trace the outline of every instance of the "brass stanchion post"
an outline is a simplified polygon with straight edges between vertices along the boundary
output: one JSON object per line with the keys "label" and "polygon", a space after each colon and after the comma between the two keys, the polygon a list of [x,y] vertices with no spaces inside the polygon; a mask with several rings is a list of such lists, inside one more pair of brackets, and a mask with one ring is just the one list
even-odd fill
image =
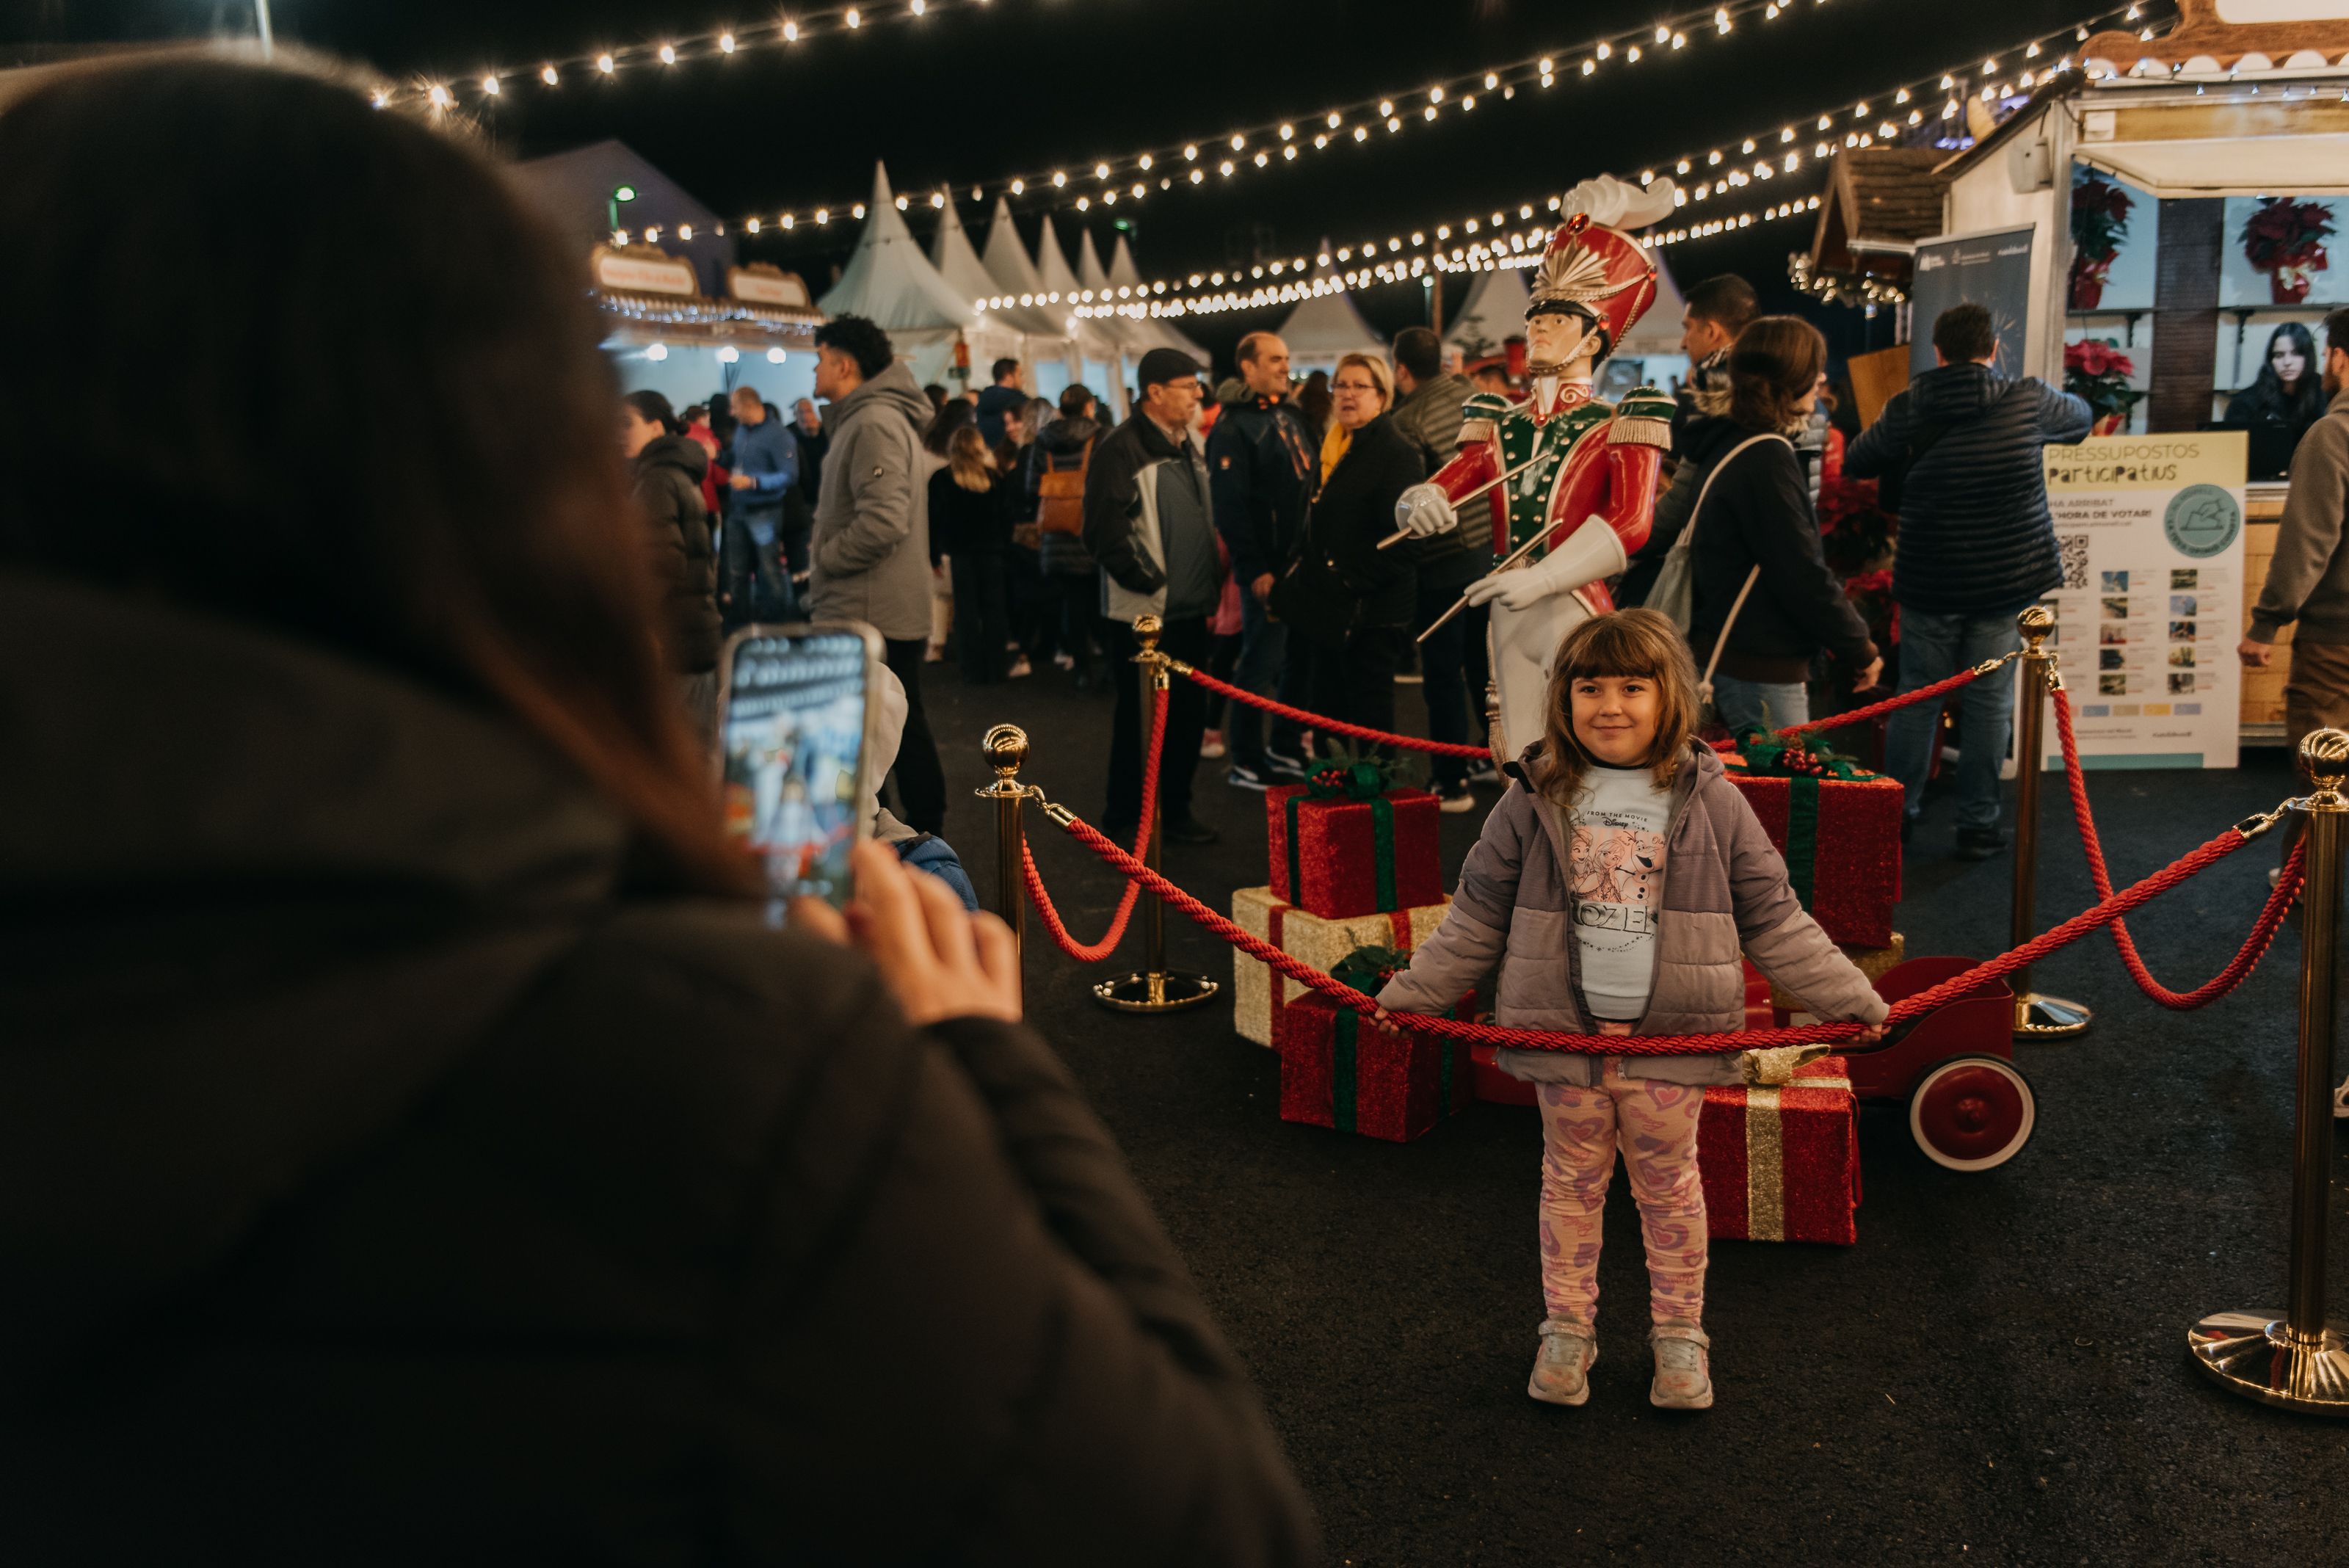
{"label": "brass stanchion post", "polygon": [[2326,1240],[2334,1137],[2331,1100],[2344,836],[2349,805],[2339,789],[2349,770],[2349,733],[2327,729],[2306,736],[2300,753],[2315,792],[2292,805],[2303,813],[2305,825],[2293,1176],[2287,1306],[2284,1312],[2224,1312],[2203,1318],[2189,1331],[2189,1352],[2202,1369],[2229,1390],[2262,1402],[2310,1413],[2349,1416],[2349,1339],[2340,1324],[2326,1322]]}
{"label": "brass stanchion post", "polygon": [[997,775],[993,783],[975,792],[978,797],[995,803],[997,818],[998,911],[1009,926],[1015,940],[1015,949],[1024,957],[1024,836],[1023,805],[1030,791],[1016,778],[1029,753],[1030,741],[1023,729],[1007,722],[988,729],[982,740],[982,755]]}
{"label": "brass stanchion post", "polygon": [[[1113,1010],[1141,1012],[1170,1012],[1203,1003],[1219,992],[1219,982],[1203,976],[1168,971],[1164,961],[1164,905],[1156,896],[1145,892],[1142,896],[1146,969],[1096,984],[1095,998]],[[1134,621],[1133,631],[1142,649],[1134,659],[1141,684],[1140,742],[1145,747],[1154,728],[1158,706],[1169,701],[1170,676],[1167,657],[1157,649],[1163,624],[1158,617],[1144,614]],[[1142,859],[1153,872],[1161,869],[1161,810],[1154,801]],[[1145,776],[1153,760],[1145,754],[1141,759]]]}
{"label": "brass stanchion post", "polygon": [[[2021,611],[2016,620],[2026,645],[2021,659],[2019,709],[2016,716],[2017,822],[2013,850],[2011,947],[2020,947],[2035,936],[2035,880],[2045,713],[2050,693],[2061,685],[2053,657],[2042,645],[2054,626],[2054,617],[2045,607],[2034,605]],[[2016,970],[2010,981],[2015,996],[2014,1037],[2041,1040],[2075,1036],[2085,1032],[2093,1018],[2092,1011],[2080,1002],[2038,994],[2031,988],[2029,969]],[[1965,744],[1980,744],[1978,737],[1967,735]]]}

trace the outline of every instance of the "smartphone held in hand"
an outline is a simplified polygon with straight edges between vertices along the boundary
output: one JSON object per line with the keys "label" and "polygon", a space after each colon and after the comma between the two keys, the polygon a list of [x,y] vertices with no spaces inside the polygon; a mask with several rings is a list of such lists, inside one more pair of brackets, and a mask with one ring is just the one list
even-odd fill
{"label": "smartphone held in hand", "polygon": [[872,671],[882,659],[882,645],[871,627],[848,622],[746,627],[730,639],[722,655],[719,727],[725,830],[748,846],[761,864],[778,913],[790,898],[811,895],[840,909],[852,895],[851,852],[871,832],[875,802],[871,769]]}

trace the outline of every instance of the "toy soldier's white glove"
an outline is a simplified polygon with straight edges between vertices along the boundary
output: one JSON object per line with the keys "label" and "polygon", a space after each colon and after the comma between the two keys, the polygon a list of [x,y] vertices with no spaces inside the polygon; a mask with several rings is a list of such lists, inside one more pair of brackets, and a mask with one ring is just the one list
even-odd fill
{"label": "toy soldier's white glove", "polygon": [[1423,482],[1403,491],[1396,503],[1396,519],[1398,525],[1418,537],[1424,538],[1454,529],[1458,524],[1457,515],[1448,496],[1439,485]]}
{"label": "toy soldier's white glove", "polygon": [[1496,602],[1510,612],[1522,612],[1545,598],[1572,590],[1624,570],[1629,564],[1619,536],[1603,519],[1591,515],[1572,536],[1531,566],[1498,571],[1468,587],[1465,596],[1472,606]]}

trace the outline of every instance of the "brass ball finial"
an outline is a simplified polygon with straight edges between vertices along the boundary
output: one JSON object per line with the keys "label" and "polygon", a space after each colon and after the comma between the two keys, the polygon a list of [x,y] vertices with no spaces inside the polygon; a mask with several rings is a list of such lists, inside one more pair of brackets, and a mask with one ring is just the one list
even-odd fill
{"label": "brass ball finial", "polygon": [[1009,779],[1018,774],[1029,756],[1030,740],[1024,730],[1015,724],[1002,723],[994,726],[986,732],[981,742],[983,758],[1000,778]]}
{"label": "brass ball finial", "polygon": [[2043,605],[2032,605],[2022,610],[2016,618],[2019,632],[2034,649],[2054,628],[2055,618],[2052,611]]}
{"label": "brass ball finial", "polygon": [[1136,618],[1133,626],[1135,637],[1146,643],[1153,643],[1162,635],[1163,624],[1161,618],[1155,615],[1146,613]]}
{"label": "brass ball finial", "polygon": [[2330,728],[2313,731],[2303,738],[2298,750],[2301,764],[2320,790],[2331,790],[2338,787],[2349,774],[2349,733]]}

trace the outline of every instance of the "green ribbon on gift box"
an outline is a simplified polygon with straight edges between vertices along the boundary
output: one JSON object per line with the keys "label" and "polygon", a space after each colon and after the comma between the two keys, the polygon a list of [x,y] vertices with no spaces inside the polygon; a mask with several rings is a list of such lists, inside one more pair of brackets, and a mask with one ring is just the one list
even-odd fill
{"label": "green ribbon on gift box", "polygon": [[1393,804],[1384,793],[1395,784],[1396,768],[1373,757],[1321,768],[1308,778],[1303,793],[1288,796],[1285,804],[1287,828],[1286,857],[1290,902],[1301,905],[1300,807],[1306,801],[1363,801],[1371,805],[1373,831],[1374,895],[1378,909],[1393,910],[1398,905]]}
{"label": "green ribbon on gift box", "polygon": [[1358,1071],[1357,1050],[1359,1018],[1354,1009],[1340,1007],[1335,1010],[1333,1025],[1332,1090],[1332,1120],[1335,1130],[1350,1133],[1356,1130],[1356,1102],[1358,1095]]}
{"label": "green ribbon on gift box", "polygon": [[[1359,1016],[1353,1009],[1340,1007],[1334,1010],[1332,1038],[1332,1122],[1337,1131],[1356,1131],[1356,1103],[1359,1092]],[[1375,996],[1390,977],[1410,967],[1410,955],[1398,950],[1374,945],[1359,946],[1330,971],[1332,976],[1358,992]],[[1452,1099],[1454,1067],[1454,1043],[1446,1038],[1439,1040],[1438,1121],[1447,1119],[1453,1111]],[[1452,1010],[1454,1018],[1473,1017],[1473,998],[1465,998]]]}
{"label": "green ribbon on gift box", "polygon": [[[1755,725],[1741,730],[1735,739],[1736,749],[1751,776],[1803,778],[1815,783],[1823,778],[1845,782],[1861,782],[1879,776],[1860,767],[1855,761],[1823,745],[1809,745],[1783,740],[1765,727]],[[1789,757],[1802,757],[1807,765],[1797,767]]]}
{"label": "green ribbon on gift box", "polygon": [[[1804,909],[1813,907],[1820,805],[1820,788],[1823,781],[1862,782],[1879,777],[1823,746],[1806,746],[1782,740],[1764,726],[1748,726],[1737,734],[1736,746],[1749,776],[1785,778],[1789,784],[1787,838],[1784,855],[1791,887]],[[1789,762],[1790,753],[1805,759],[1803,766]]]}

